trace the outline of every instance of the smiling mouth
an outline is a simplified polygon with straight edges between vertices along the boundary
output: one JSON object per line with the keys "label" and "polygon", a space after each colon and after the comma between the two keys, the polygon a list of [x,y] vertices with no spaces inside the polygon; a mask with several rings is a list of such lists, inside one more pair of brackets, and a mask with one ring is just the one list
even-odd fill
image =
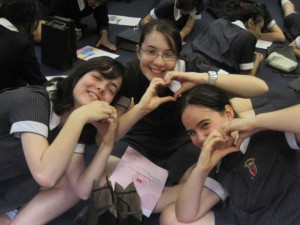
{"label": "smiling mouth", "polygon": [[164,70],[154,69],[155,68],[150,68],[151,71],[155,74],[163,74],[164,72]]}
{"label": "smiling mouth", "polygon": [[88,92],[88,94],[92,100],[99,100],[98,96],[91,92]]}

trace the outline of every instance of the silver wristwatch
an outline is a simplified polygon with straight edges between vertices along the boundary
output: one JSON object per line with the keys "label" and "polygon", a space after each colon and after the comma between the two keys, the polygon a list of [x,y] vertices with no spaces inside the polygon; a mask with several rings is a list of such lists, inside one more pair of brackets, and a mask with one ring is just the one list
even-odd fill
{"label": "silver wristwatch", "polygon": [[217,72],[213,71],[208,71],[208,84],[211,85],[215,85],[218,78],[218,76]]}

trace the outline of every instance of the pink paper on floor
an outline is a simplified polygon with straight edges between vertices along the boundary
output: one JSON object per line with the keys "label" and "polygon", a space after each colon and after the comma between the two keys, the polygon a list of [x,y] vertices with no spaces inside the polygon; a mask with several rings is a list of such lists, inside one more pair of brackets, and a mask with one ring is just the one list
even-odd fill
{"label": "pink paper on floor", "polygon": [[128,185],[133,181],[139,195],[141,199],[142,205],[142,210],[144,215],[148,217],[150,216],[163,190],[166,180],[168,176],[168,171],[156,165],[149,160],[141,154],[129,146],[126,151],[122,157],[118,165],[109,179],[114,187],[114,183],[117,182],[124,188]]}

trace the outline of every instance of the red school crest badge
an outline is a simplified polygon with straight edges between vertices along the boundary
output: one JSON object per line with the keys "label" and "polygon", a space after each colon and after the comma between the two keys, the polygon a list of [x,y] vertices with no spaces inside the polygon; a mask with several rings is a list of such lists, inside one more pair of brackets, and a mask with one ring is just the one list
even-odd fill
{"label": "red school crest badge", "polygon": [[257,174],[257,168],[255,162],[255,158],[250,158],[249,160],[248,158],[244,164],[244,167],[248,169],[251,175],[251,176],[255,177]]}

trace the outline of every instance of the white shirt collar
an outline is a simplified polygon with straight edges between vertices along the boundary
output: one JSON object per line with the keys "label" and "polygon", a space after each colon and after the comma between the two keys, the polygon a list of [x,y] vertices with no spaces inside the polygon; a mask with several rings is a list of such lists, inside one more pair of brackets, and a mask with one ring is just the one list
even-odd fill
{"label": "white shirt collar", "polygon": [[19,32],[19,30],[9,21],[5,18],[0,18],[0,25],[1,25],[8,29],[12,31]]}
{"label": "white shirt collar", "polygon": [[86,6],[84,0],[77,0],[80,11],[83,11]]}
{"label": "white shirt collar", "polygon": [[238,26],[243,29],[247,30],[243,22],[239,20],[237,20],[231,23],[234,24]]}
{"label": "white shirt collar", "polygon": [[249,144],[250,138],[249,136],[248,138],[247,138],[241,143],[240,150],[243,154],[245,154]]}

